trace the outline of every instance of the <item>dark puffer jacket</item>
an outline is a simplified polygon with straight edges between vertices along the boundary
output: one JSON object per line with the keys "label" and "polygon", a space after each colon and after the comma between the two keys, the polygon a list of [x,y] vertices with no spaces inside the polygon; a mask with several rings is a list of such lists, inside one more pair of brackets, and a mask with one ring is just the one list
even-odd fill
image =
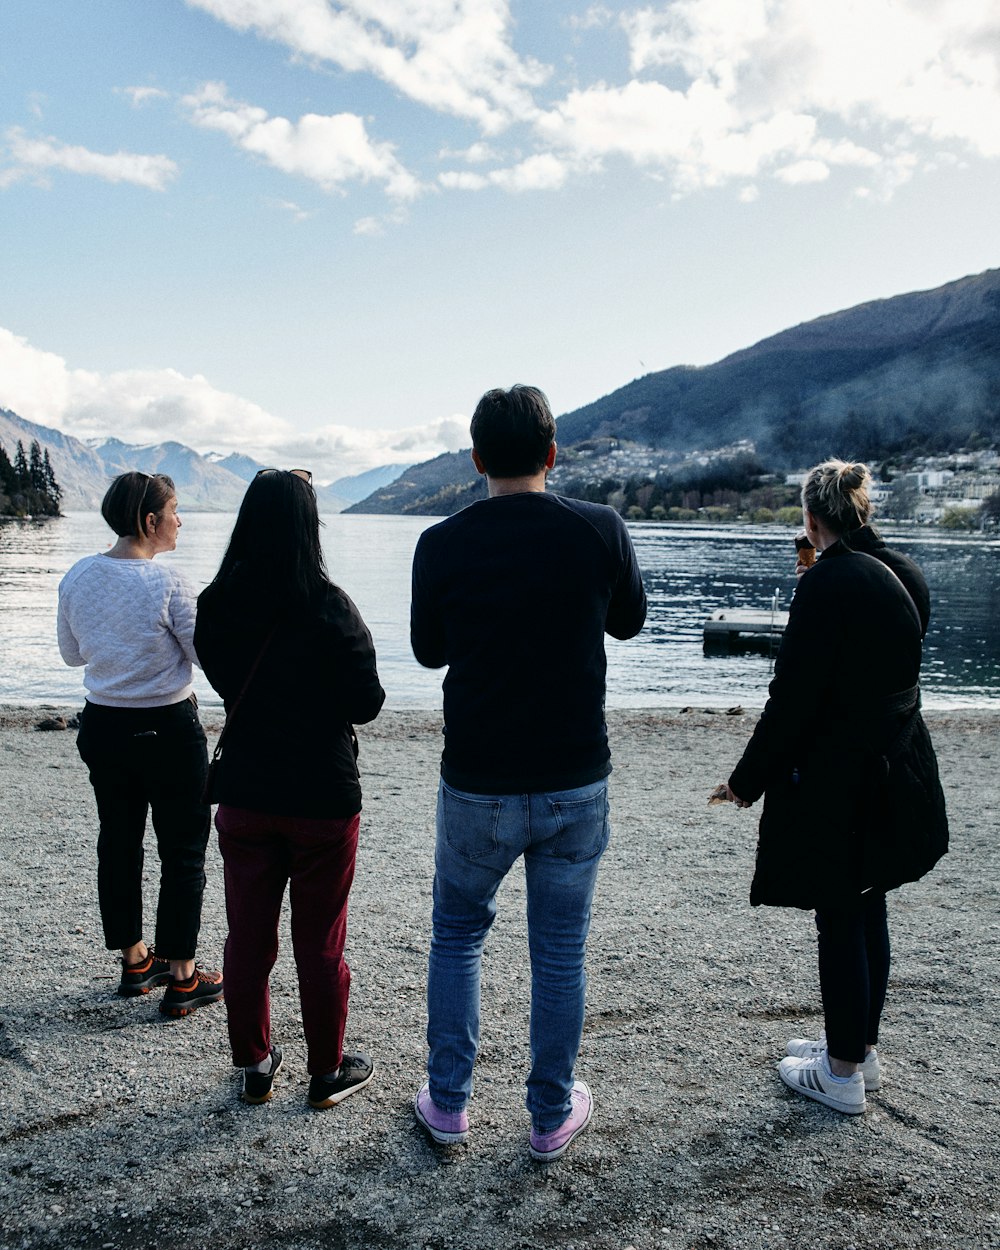
{"label": "dark puffer jacket", "polygon": [[811,909],[838,903],[870,889],[889,889],[924,875],[947,849],[948,828],[934,751],[918,707],[922,622],[910,595],[882,562],[838,543],[824,551],[813,568],[801,578],[794,598],[764,712],[729,783],[735,795],[752,802],[765,795],[750,903]]}
{"label": "dark puffer jacket", "polygon": [[231,713],[264,642],[270,638],[226,736],[212,792],[213,801],[270,814],[328,819],[352,816],[362,808],[354,725],[375,720],[386,697],[379,681],[372,638],[354,603],[340,588],[330,584],[321,600],[307,610],[279,615],[282,606],[270,602],[255,588],[235,576],[226,594],[208,589],[199,598],[194,644],[205,674]]}

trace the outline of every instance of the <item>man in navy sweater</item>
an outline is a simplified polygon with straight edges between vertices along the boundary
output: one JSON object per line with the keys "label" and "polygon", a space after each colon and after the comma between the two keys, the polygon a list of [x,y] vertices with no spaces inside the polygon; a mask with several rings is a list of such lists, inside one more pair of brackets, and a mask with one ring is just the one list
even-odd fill
{"label": "man in navy sweater", "polygon": [[411,644],[418,662],[430,668],[449,667],[444,682],[445,737],[438,802],[432,935],[428,983],[429,1080],[416,1095],[416,1118],[436,1142],[464,1142],[469,1132],[467,1108],[479,1038],[481,954],[496,911],[495,892],[516,859],[524,855],[532,983],[530,1032],[531,1060],[526,1103],[531,1116],[530,1154],[542,1161],[558,1158],[592,1118],[593,1095],[574,1073],[584,1014],[586,940],[598,865],[609,839],[607,780],[611,767],[604,713],[606,663],[604,633],[624,640],[637,634],[645,621],[646,600],[630,536],[613,509],[545,493],[546,476],[556,460],[555,425],[545,394],[533,387],[517,386],[484,394],[472,419],[473,462],[487,480],[489,497],[423,532],[413,562]]}

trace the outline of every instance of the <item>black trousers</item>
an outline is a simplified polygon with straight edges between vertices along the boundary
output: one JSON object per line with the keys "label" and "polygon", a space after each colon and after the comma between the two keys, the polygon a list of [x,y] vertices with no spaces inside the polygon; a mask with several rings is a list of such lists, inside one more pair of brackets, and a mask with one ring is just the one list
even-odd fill
{"label": "black trousers", "polygon": [[847,1062],[864,1062],[866,1044],[874,1046],[878,1040],[879,1025],[886,995],[890,964],[890,949],[885,893],[869,892],[850,902],[817,911],[819,970],[829,1055]]}
{"label": "black trousers", "polygon": [[143,939],[142,897],[143,841],[150,808],[161,866],[155,937],[156,954],[163,959],[186,960],[195,957],[205,883],[204,861],[210,826],[210,806],[201,800],[208,768],[206,739],[193,698],[165,707],[125,709],[86,703],[76,744],[88,768],[96,799],[100,825],[98,844],[98,895],[107,949],[126,949]]}

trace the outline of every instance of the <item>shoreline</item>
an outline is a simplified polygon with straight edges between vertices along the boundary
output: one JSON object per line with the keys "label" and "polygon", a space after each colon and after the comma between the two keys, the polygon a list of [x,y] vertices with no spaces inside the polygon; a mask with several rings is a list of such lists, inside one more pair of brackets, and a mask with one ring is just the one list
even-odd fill
{"label": "shoreline", "polygon": [[[587,1019],[577,1072],[595,1090],[595,1121],[560,1162],[542,1168],[528,1158],[523,1082],[527,1071],[528,972],[522,871],[507,878],[483,962],[483,1028],[468,1146],[433,1148],[413,1122],[412,1097],[424,1077],[424,1012],[440,712],[387,712],[359,731],[365,806],[347,942],[353,975],[347,1043],[373,1054],[377,1073],[370,1087],[328,1112],[311,1112],[286,909],[271,990],[275,1038],[286,1054],[271,1103],[253,1109],[239,1103],[221,1004],[173,1022],[158,1014],[156,998],[118,999],[116,958],[103,949],[94,882],[96,815],[73,732],[35,732],[35,708],[0,705],[0,846],[6,917],[0,949],[14,971],[0,992],[0,1164],[6,1177],[0,1208],[9,1250],[243,1248],[251,1221],[260,1244],[290,1250],[782,1250],[887,1250],[926,1246],[974,1250],[1000,1247],[995,1197],[1000,1158],[996,1101],[982,1074],[997,1067],[1000,777],[995,767],[1000,713],[928,712],[949,807],[953,848],[930,877],[889,896],[894,962],[881,1046],[885,1083],[863,1117],[846,1118],[786,1091],[774,1071],[788,1036],[812,1034],[821,1024],[812,917],[807,913],[748,907],[757,813],[707,807],[707,795],[737,760],[757,715],[610,708],[612,841],[600,871],[589,950]],[[212,838],[199,959],[218,967],[226,931],[221,864]],[[149,837],[147,907],[155,889],[156,861]],[[205,710],[211,742],[222,723]]]}
{"label": "shoreline", "polygon": [[[761,714],[763,704],[735,704],[721,697],[716,705],[704,699],[696,703],[687,702],[636,704],[607,704],[606,716],[610,734],[613,720],[620,717],[698,715],[728,716],[738,709],[738,714],[755,718]],[[0,699],[0,725],[27,727],[46,717],[61,716],[68,719],[79,714],[85,700],[82,695],[78,702],[68,703],[63,700],[40,697],[36,700]],[[996,699],[973,703],[923,702],[921,710],[928,723],[935,718],[962,716],[974,721],[1000,718],[1000,695]],[[380,715],[437,719],[443,722],[443,712],[441,706],[392,706],[387,704]],[[208,733],[221,729],[225,716],[222,702],[211,702],[199,699],[198,713]]]}

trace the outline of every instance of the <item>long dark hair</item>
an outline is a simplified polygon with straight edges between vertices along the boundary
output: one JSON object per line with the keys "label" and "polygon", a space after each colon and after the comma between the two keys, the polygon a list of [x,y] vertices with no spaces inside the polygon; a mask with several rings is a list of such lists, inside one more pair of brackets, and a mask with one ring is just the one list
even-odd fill
{"label": "long dark hair", "polygon": [[330,583],[320,541],[320,521],[314,489],[304,478],[285,470],[271,470],[260,473],[249,485],[217,575],[202,594],[210,600],[237,588],[252,592],[262,608],[262,614],[283,615],[314,603],[325,593]]}

